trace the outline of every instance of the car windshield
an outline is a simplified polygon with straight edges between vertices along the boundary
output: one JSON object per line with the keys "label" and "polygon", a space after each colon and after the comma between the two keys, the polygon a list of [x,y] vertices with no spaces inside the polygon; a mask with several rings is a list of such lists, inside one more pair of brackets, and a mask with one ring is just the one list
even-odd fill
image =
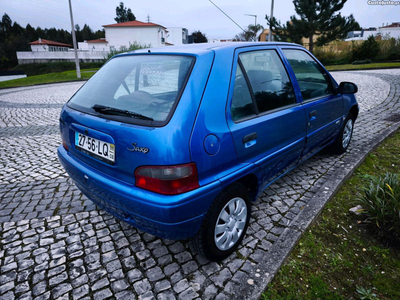
{"label": "car windshield", "polygon": [[186,56],[168,55],[151,55],[134,55],[117,57],[111,60],[94,75],[68,102],[68,106],[77,110],[107,118],[119,120],[131,123],[156,122],[166,122],[172,109],[175,105],[186,81],[194,58]]}

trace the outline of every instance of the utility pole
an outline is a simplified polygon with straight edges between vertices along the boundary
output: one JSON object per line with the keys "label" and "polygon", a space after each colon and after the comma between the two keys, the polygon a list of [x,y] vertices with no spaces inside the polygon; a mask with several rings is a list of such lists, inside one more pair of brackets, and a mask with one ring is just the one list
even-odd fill
{"label": "utility pole", "polygon": [[272,0],[271,7],[271,20],[269,28],[269,42],[271,42],[273,38],[272,33],[272,28],[271,24],[273,17],[273,16],[274,0]]}
{"label": "utility pole", "polygon": [[71,20],[72,34],[73,42],[75,57],[76,70],[77,74],[77,78],[81,78],[81,75],[79,63],[77,49],[76,37],[75,33],[73,17],[72,11],[71,0],[69,0],[70,16]]}
{"label": "utility pole", "polygon": [[[255,18],[255,28],[256,30],[257,22],[257,15],[248,14],[244,14],[244,15],[251,16]],[[256,33],[255,32],[254,41],[258,41],[257,40],[256,34],[258,33]]]}

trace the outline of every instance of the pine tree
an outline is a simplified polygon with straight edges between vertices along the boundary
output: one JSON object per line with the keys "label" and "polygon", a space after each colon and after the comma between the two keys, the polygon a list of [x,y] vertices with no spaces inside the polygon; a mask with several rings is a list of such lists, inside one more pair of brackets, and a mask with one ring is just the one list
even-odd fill
{"label": "pine tree", "polygon": [[355,20],[352,14],[347,17],[342,16],[340,12],[347,0],[292,0],[295,6],[295,10],[299,18],[294,15],[290,17],[290,21],[287,21],[286,24],[282,24],[274,18],[266,17],[268,25],[271,25],[276,40],[284,41],[288,41],[301,44],[303,38],[309,38],[309,50],[313,53],[314,40],[314,36],[317,35],[316,46],[322,46],[336,39],[344,39],[349,31],[356,30],[360,28],[359,24]]}
{"label": "pine tree", "polygon": [[116,18],[113,19],[118,23],[126,22],[128,21],[132,21],[136,20],[136,18],[132,12],[130,8],[128,8],[124,7],[124,3],[120,1],[120,5],[116,7]]}
{"label": "pine tree", "polygon": [[199,30],[197,31],[193,31],[192,33],[193,39],[193,43],[206,43],[208,40],[205,34],[204,34]]}

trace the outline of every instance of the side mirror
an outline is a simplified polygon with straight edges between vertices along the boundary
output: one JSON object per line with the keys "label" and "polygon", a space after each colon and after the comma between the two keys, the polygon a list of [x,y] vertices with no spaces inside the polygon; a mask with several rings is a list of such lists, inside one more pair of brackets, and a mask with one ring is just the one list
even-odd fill
{"label": "side mirror", "polygon": [[341,82],[339,86],[339,92],[342,94],[353,94],[357,93],[358,89],[357,85],[351,82]]}

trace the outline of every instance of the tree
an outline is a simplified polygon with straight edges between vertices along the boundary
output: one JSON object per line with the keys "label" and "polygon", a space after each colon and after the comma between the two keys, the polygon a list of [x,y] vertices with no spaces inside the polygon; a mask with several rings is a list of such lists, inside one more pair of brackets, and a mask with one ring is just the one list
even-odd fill
{"label": "tree", "polygon": [[12,21],[10,17],[6,13],[2,16],[1,25],[0,23],[1,30],[7,34],[9,34],[9,33],[12,28]]}
{"label": "tree", "polygon": [[205,34],[204,34],[199,30],[197,31],[193,31],[192,33],[193,39],[193,43],[206,43],[208,40]]}
{"label": "tree", "polygon": [[309,50],[313,53],[314,35],[318,36],[316,43],[317,46],[322,46],[334,40],[346,38],[348,32],[360,27],[355,20],[352,14],[348,17],[341,16],[340,11],[348,0],[293,0],[296,13],[299,18],[294,15],[290,17],[290,21],[287,21],[286,24],[282,24],[274,18],[266,17],[268,25],[271,25],[276,40],[289,41],[301,44],[303,37],[309,39]]}
{"label": "tree", "polygon": [[82,39],[83,40],[90,40],[94,39],[95,36],[91,28],[86,24],[85,23],[81,31]]}
{"label": "tree", "polygon": [[258,32],[264,30],[263,26],[259,24],[254,25],[250,24],[245,31],[243,31],[235,36],[234,38],[235,40],[246,41],[256,41],[258,36]]}
{"label": "tree", "polygon": [[135,21],[136,19],[130,8],[128,8],[124,7],[124,3],[122,2],[120,2],[119,6],[116,7],[116,18],[113,19],[118,23],[120,23],[130,21]]}
{"label": "tree", "polygon": [[374,35],[370,35],[367,40],[362,43],[361,46],[353,48],[351,58],[352,61],[369,59],[373,59],[380,53],[380,49],[379,44],[375,39]]}

